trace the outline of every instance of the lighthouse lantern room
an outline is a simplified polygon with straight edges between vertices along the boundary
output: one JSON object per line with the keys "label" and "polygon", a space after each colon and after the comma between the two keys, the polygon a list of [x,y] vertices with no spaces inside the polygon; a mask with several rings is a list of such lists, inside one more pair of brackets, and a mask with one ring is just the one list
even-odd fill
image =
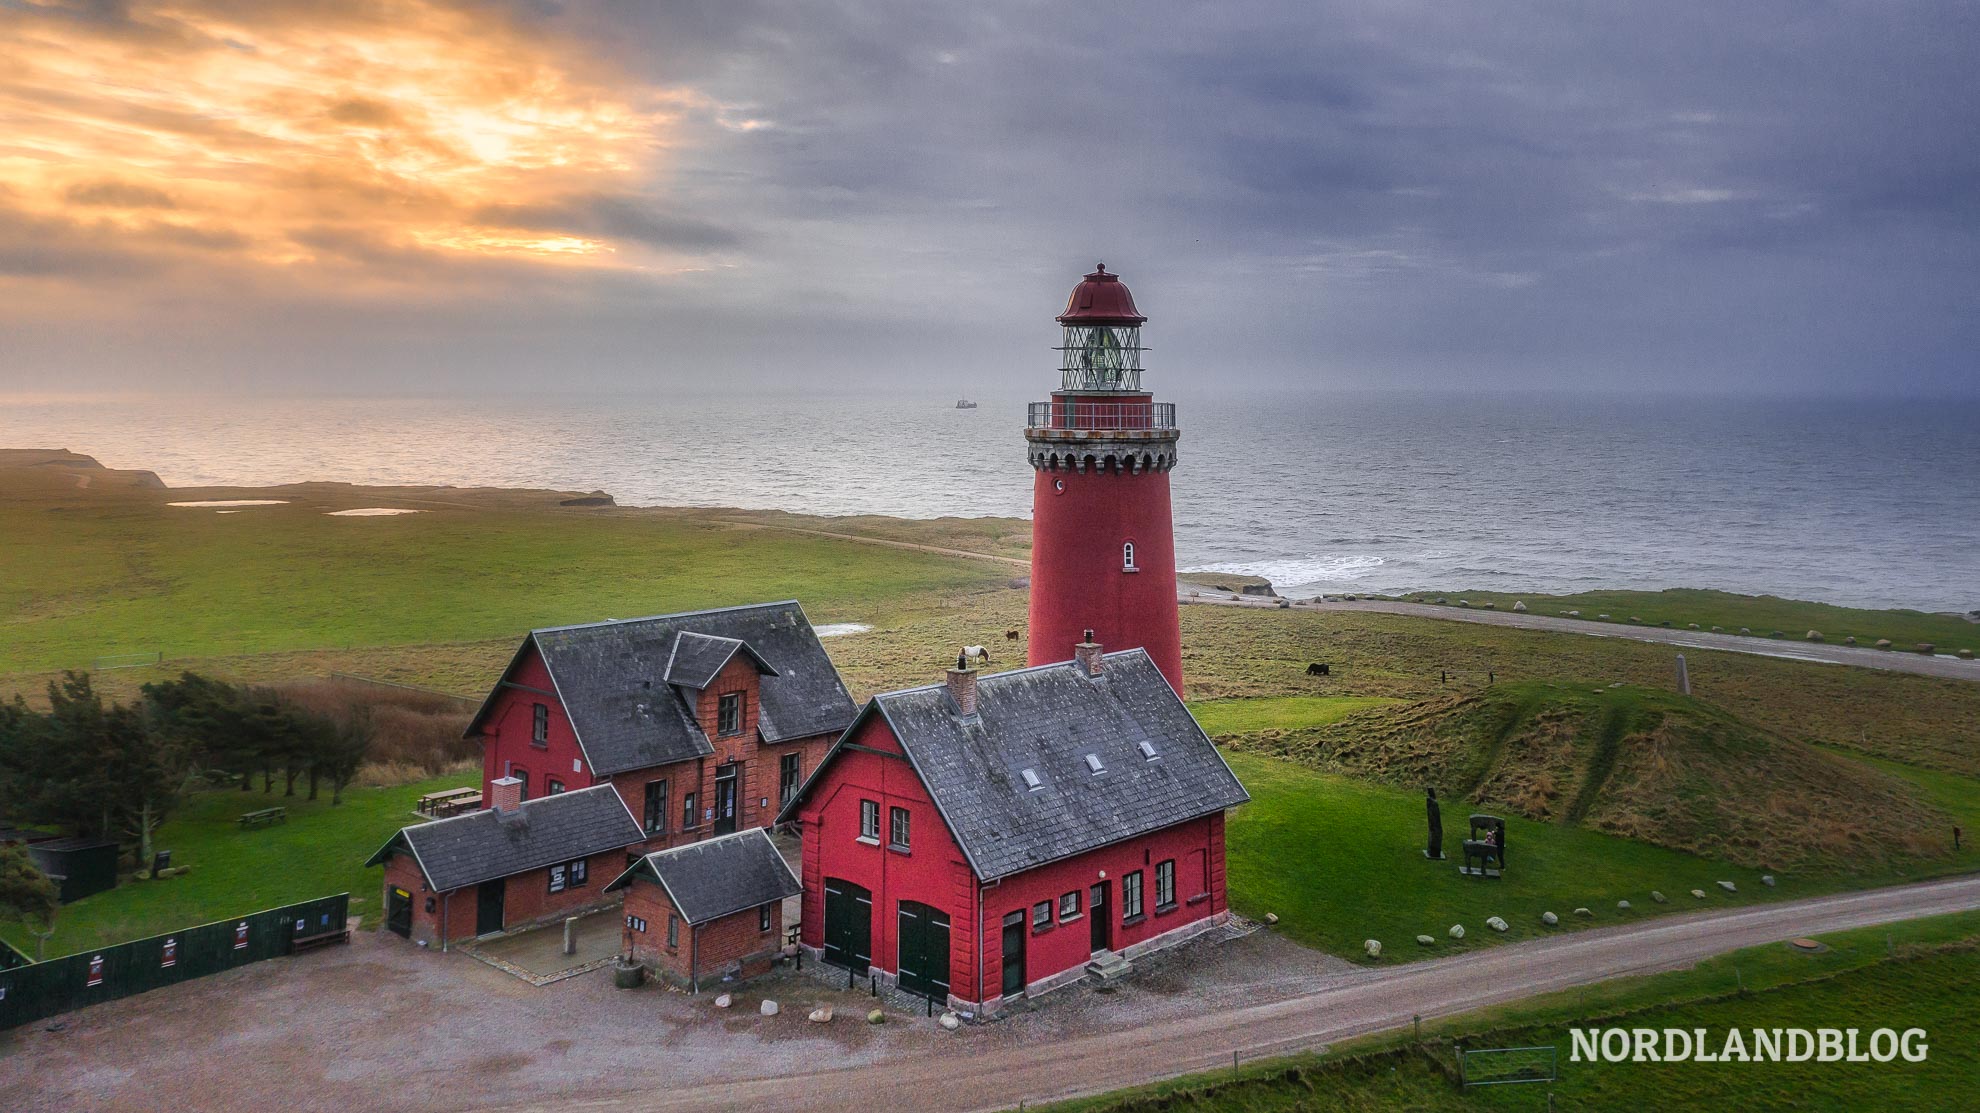
{"label": "lighthouse lantern room", "polygon": [[1180,639],[1169,478],[1180,433],[1173,403],[1158,403],[1142,387],[1140,328],[1145,323],[1127,286],[1101,264],[1075,287],[1058,322],[1063,327],[1061,384],[1048,401],[1030,404],[1026,434],[1034,474],[1033,539],[1030,615],[1030,664],[1064,661],[1075,643],[1094,639],[1111,650],[1143,647],[1176,691],[1181,692]]}

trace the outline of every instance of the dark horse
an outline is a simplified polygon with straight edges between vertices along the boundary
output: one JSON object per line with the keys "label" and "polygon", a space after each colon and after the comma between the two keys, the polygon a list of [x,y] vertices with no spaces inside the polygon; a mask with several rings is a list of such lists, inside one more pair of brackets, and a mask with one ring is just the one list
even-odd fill
{"label": "dark horse", "polygon": [[1474,814],[1469,817],[1470,835],[1463,843],[1464,862],[1459,872],[1473,876],[1500,877],[1505,866],[1505,821],[1499,817],[1481,814]]}

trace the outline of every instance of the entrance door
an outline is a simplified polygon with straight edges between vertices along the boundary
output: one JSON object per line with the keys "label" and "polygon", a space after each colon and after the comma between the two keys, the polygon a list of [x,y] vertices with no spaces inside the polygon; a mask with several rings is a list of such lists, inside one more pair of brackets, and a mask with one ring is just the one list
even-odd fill
{"label": "entrance door", "polygon": [[387,925],[389,930],[406,938],[410,937],[412,914],[412,897],[409,891],[393,886],[388,897]]}
{"label": "entrance door", "polygon": [[482,882],[478,887],[477,910],[477,936],[498,933],[503,930],[504,918],[505,881],[501,879]]}
{"label": "entrance door", "polygon": [[871,893],[863,887],[840,879],[826,878],[825,886],[824,958],[827,962],[861,973],[867,972],[870,964]]}
{"label": "entrance door", "polygon": [[1110,914],[1107,902],[1108,885],[1104,882],[1093,886],[1089,890],[1090,946],[1091,952],[1098,953],[1109,949],[1109,936]]}
{"label": "entrance door", "polygon": [[733,833],[737,828],[737,776],[734,762],[718,767],[715,782],[715,803],[714,834],[718,836]]}
{"label": "entrance door", "polygon": [[1007,997],[1022,994],[1027,983],[1025,964],[1026,912],[1022,910],[1008,914],[1003,920],[1002,937],[1002,978],[1001,993]]}
{"label": "entrance door", "polygon": [[938,909],[913,901],[901,901],[898,910],[899,967],[899,986],[904,991],[945,1002],[949,994],[950,918]]}

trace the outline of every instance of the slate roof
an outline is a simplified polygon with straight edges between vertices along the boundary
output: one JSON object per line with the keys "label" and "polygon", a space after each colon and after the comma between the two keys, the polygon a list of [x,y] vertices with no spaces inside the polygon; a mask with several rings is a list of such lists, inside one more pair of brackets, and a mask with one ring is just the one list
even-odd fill
{"label": "slate roof", "polygon": [[599,786],[527,800],[509,817],[489,808],[456,817],[402,828],[365,864],[383,864],[394,850],[410,850],[433,888],[442,892],[636,844],[646,838],[637,822],[611,785]]}
{"label": "slate roof", "polygon": [[[985,676],[977,680],[977,715],[962,717],[943,684],[877,695],[862,714],[882,714],[980,878],[985,882],[1244,803],[1248,794],[1147,654],[1140,648],[1105,655],[1101,677],[1091,678],[1072,661]],[[824,773],[829,757],[805,784],[806,791]],[[1023,778],[1028,768],[1040,781],[1035,790]],[[1093,773],[1087,756],[1097,758],[1105,772]],[[1148,741],[1156,756],[1150,759],[1139,746]]]}
{"label": "slate roof", "polygon": [[773,676],[777,674],[747,643],[735,638],[712,636],[691,631],[683,631],[677,635],[665,669],[665,679],[669,683],[698,692],[707,688],[738,651],[743,652],[755,661],[760,673]]}
{"label": "slate roof", "polygon": [[[758,709],[759,730],[767,743],[844,730],[858,711],[797,601],[771,603],[536,630],[524,642],[508,669],[512,671],[532,646],[539,650],[593,773],[607,775],[711,754],[714,748],[692,717],[690,679],[705,686],[735,652],[749,652],[763,671]],[[467,728],[469,737],[476,735],[502,689],[497,685]]]}
{"label": "slate roof", "polygon": [[607,892],[629,885],[636,876],[646,876],[662,884],[675,910],[692,926],[794,895],[803,888],[764,829],[758,828],[648,854],[607,886]]}

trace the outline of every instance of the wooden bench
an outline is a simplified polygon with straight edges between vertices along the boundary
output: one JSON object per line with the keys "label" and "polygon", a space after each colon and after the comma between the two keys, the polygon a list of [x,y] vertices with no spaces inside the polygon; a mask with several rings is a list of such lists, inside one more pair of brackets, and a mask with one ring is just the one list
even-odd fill
{"label": "wooden bench", "polygon": [[348,926],[344,928],[292,938],[290,948],[290,954],[297,953],[336,943],[349,943],[351,934]]}
{"label": "wooden bench", "polygon": [[483,799],[479,791],[470,795],[458,796],[439,803],[434,814],[441,817],[449,817],[480,809]]}
{"label": "wooden bench", "polygon": [[454,806],[459,802],[470,796],[475,797],[478,807],[480,790],[472,787],[463,787],[454,789],[438,791],[422,795],[417,802],[417,809],[420,813],[437,816],[454,813],[460,809]]}
{"label": "wooden bench", "polygon": [[274,807],[239,815],[239,826],[246,829],[286,822],[286,807]]}

